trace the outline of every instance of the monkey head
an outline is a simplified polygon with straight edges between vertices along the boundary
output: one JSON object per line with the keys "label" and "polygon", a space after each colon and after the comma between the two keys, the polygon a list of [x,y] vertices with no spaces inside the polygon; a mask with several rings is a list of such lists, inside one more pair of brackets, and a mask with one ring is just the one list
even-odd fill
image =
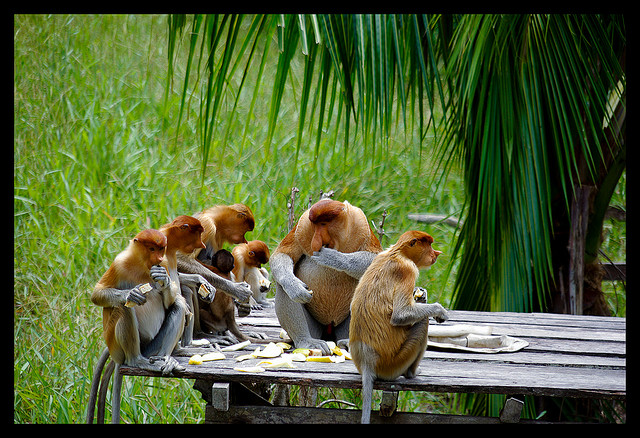
{"label": "monkey head", "polygon": [[371,231],[366,217],[361,209],[350,204],[346,201],[342,202],[329,199],[323,199],[314,204],[311,208],[302,215],[296,227],[296,240],[306,254],[311,255],[325,247],[331,248],[341,252],[348,253],[363,250],[372,250],[368,246],[381,250],[378,239]]}
{"label": "monkey head", "polygon": [[216,268],[223,274],[227,274],[233,270],[235,261],[232,253],[225,249],[221,249],[214,254],[212,258],[211,264]]}
{"label": "monkey head", "polygon": [[425,232],[412,230],[413,231],[408,231],[401,235],[396,245],[394,245],[401,249],[402,254],[414,262],[418,268],[427,268],[436,262],[437,257],[443,253],[440,251],[434,250],[431,246],[434,238]]}
{"label": "monkey head", "polygon": [[245,233],[253,230],[255,225],[255,220],[252,211],[245,204],[235,204],[227,206],[228,213],[220,216],[216,224],[218,232],[222,232],[228,242],[233,244],[248,243],[245,237]]}
{"label": "monkey head", "polygon": [[259,267],[263,264],[268,263],[270,255],[268,247],[265,243],[259,240],[254,240],[247,242],[247,248],[246,255],[249,259],[244,262],[250,266]]}
{"label": "monkey head", "polygon": [[199,220],[190,216],[180,215],[169,224],[162,227],[161,230],[166,231],[168,245],[176,248],[185,254],[189,254],[199,248],[204,250],[205,246],[201,239],[201,235],[204,230]]}
{"label": "monkey head", "polygon": [[310,243],[312,252],[317,252],[323,247],[338,249],[340,242],[336,238],[344,234],[347,218],[346,207],[344,203],[329,199],[323,199],[314,204],[308,211],[308,218],[312,225],[313,231],[313,236]]}
{"label": "monkey head", "polygon": [[166,251],[167,243],[167,239],[164,234],[157,230],[153,229],[146,229],[137,234],[132,241],[132,244],[138,247],[141,255],[145,258],[147,266],[149,269],[154,265],[160,264],[163,260]]}

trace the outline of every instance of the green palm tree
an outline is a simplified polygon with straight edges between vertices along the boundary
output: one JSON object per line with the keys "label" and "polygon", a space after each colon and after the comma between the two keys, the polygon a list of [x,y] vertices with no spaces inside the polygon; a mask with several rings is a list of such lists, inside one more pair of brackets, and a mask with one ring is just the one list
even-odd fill
{"label": "green palm tree", "polygon": [[[430,129],[436,134],[438,165],[447,172],[455,163],[463,169],[466,197],[465,219],[454,248],[461,261],[454,289],[453,308],[492,311],[550,311],[570,313],[608,313],[600,291],[583,288],[583,273],[589,277],[596,267],[604,214],[626,163],[625,121],[626,109],[626,31],[624,17],[597,15],[464,15],[460,16],[390,15],[237,15],[193,16],[174,15],[169,18],[170,40],[169,51],[170,71],[174,61],[175,45],[185,28],[191,27],[180,117],[189,91],[189,73],[197,60],[196,70],[204,75],[200,122],[203,177],[228,79],[241,70],[241,89],[251,68],[259,71],[250,110],[251,114],[266,62],[278,63],[272,86],[266,155],[278,122],[278,112],[294,53],[304,53],[304,75],[300,86],[296,157],[308,115],[310,95],[317,125],[315,147],[318,151],[323,125],[337,104],[348,146],[352,120],[365,137],[371,133],[384,140],[394,122],[417,123],[421,140]],[[482,405],[485,413],[497,416],[495,397],[477,397],[476,407]],[[275,32],[277,36],[277,51],[269,45]]]}
{"label": "green palm tree", "polygon": [[[308,115],[309,97],[313,95],[317,121],[316,151],[319,146],[325,115],[337,103],[344,120],[345,144],[349,142],[349,129],[352,119],[366,136],[372,132],[384,139],[394,120],[416,120],[421,134],[434,127],[439,140],[439,165],[448,170],[454,162],[462,165],[466,187],[466,218],[455,248],[462,258],[452,303],[456,308],[501,311],[548,310],[570,312],[570,265],[575,259],[567,253],[573,198],[587,190],[590,194],[583,250],[579,254],[587,264],[596,262],[604,214],[614,188],[625,167],[626,33],[623,16],[569,15],[473,15],[453,16],[379,15],[230,15],[194,16],[190,21],[189,47],[180,118],[189,89],[189,73],[196,60],[205,77],[200,115],[203,176],[228,79],[242,69],[241,89],[250,69],[258,68],[260,79],[266,62],[278,63],[272,87],[268,132],[265,150],[268,155],[292,58],[298,50],[304,54],[304,73],[300,91],[296,157]],[[170,40],[169,53],[171,71],[175,44],[190,19],[181,14],[169,17]],[[275,31],[278,43],[277,53],[269,45]]]}

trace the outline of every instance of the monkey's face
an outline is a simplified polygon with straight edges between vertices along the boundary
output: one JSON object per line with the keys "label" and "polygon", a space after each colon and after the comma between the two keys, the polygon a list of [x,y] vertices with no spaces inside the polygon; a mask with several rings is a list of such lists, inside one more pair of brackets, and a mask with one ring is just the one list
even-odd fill
{"label": "monkey's face", "polygon": [[160,264],[163,261],[166,250],[166,247],[151,246],[147,248],[149,256],[148,268],[151,268],[152,266]]}
{"label": "monkey's face", "polygon": [[179,247],[180,251],[186,254],[191,254],[194,250],[199,248],[202,249],[206,248],[205,244],[201,241],[202,227],[197,227],[183,226],[179,229],[180,235],[179,241],[180,245]]}
{"label": "monkey's face", "polygon": [[321,222],[313,224],[314,234],[311,243],[311,248],[312,252],[320,251],[321,248],[326,247],[335,249],[335,242],[332,236],[332,227],[335,227],[335,223],[331,222]]}
{"label": "monkey's face", "polygon": [[427,268],[436,262],[438,256],[443,252],[435,250],[430,246],[433,242],[433,238],[429,235],[427,233],[415,231],[410,231],[402,235],[399,242],[402,242],[403,252],[406,256],[414,262],[418,268]]}

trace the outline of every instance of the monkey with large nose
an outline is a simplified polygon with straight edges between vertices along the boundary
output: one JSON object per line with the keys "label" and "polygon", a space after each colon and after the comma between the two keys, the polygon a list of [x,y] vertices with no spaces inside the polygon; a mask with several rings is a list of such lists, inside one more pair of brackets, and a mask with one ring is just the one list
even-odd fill
{"label": "monkey with large nose", "polygon": [[448,319],[447,311],[438,303],[430,304],[414,302],[415,283],[420,269],[429,268],[441,253],[432,248],[433,239],[429,234],[419,231],[409,231],[400,236],[396,244],[378,254],[361,278],[353,296],[351,311],[349,349],[355,365],[362,376],[363,390],[362,423],[368,423],[370,418],[373,383],[376,378],[393,380],[402,375],[410,379],[417,374],[419,364],[426,350],[429,321],[429,317],[434,317],[439,323]]}
{"label": "monkey with large nose", "polygon": [[347,342],[349,329],[349,309],[351,298],[360,278],[375,256],[382,249],[378,240],[372,231],[362,210],[348,203],[325,199],[318,202],[302,214],[297,224],[280,243],[270,258],[271,271],[276,284],[275,308],[280,324],[291,338],[297,348],[308,348],[321,349],[324,354],[331,354],[326,340]]}

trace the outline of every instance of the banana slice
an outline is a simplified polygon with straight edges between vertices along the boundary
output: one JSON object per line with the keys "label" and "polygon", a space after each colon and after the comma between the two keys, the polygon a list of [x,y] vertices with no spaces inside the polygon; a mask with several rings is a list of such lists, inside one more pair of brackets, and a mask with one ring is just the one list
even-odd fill
{"label": "banana slice", "polygon": [[222,348],[221,351],[225,352],[228,351],[235,351],[240,350],[250,345],[252,341],[248,340],[241,342],[233,345]]}
{"label": "banana slice", "polygon": [[222,360],[226,358],[226,357],[223,353],[219,352],[210,352],[212,353],[207,353],[201,356],[203,362],[207,361]]}
{"label": "banana slice", "polygon": [[267,358],[273,358],[279,356],[283,353],[283,351],[281,347],[272,342],[270,342],[261,352],[257,352],[256,356],[258,357]]}

